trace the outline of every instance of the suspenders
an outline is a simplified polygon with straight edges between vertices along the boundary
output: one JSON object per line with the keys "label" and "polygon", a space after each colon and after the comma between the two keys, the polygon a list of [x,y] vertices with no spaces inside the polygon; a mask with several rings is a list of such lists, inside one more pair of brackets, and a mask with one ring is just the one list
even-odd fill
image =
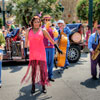
{"label": "suspenders", "polygon": [[97,38],[98,37],[98,45],[100,42],[100,34],[99,37],[97,32],[96,30],[96,33],[95,42],[96,44]]}
{"label": "suspenders", "polygon": [[96,32],[95,43],[96,43],[98,32],[97,34],[97,30]]}

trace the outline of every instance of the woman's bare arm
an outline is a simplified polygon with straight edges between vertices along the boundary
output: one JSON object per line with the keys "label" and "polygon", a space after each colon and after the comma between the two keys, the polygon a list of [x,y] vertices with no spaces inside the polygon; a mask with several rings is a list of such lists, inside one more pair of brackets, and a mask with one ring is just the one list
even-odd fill
{"label": "woman's bare arm", "polygon": [[54,45],[55,43],[51,36],[49,34],[46,30],[43,30],[43,33],[46,38]]}
{"label": "woman's bare arm", "polygon": [[25,48],[29,47],[28,46],[28,38],[29,30],[31,29],[27,29],[26,31],[25,38]]}
{"label": "woman's bare arm", "polygon": [[53,44],[58,51],[58,52],[62,54],[62,52],[59,48],[55,42],[51,37],[47,31],[45,30],[43,30],[43,33],[46,38]]}

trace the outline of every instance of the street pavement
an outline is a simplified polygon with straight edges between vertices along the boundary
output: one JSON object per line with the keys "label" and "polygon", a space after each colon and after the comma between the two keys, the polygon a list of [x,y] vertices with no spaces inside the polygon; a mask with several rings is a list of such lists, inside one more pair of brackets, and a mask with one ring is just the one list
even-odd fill
{"label": "street pavement", "polygon": [[[47,93],[45,94],[41,93],[41,87],[37,85],[36,86],[36,93],[33,95],[30,94],[31,88],[31,81],[26,84],[20,84],[20,82],[22,78],[25,74],[27,67],[27,65],[22,65],[8,66],[4,66],[2,72],[2,87],[0,90],[0,100],[100,100],[100,79],[98,80],[92,80],[91,78],[90,67],[90,63],[89,54],[82,53],[80,60],[76,63],[72,64],[71,63],[69,68],[63,71],[59,68],[54,68],[54,74],[55,82],[50,82],[51,84],[51,86],[48,86],[47,89]],[[99,69],[98,70],[99,72]]]}

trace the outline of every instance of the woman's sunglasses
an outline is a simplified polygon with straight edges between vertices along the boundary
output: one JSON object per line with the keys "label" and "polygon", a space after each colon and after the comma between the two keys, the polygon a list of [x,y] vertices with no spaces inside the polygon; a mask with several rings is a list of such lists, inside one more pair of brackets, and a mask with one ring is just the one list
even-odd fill
{"label": "woman's sunglasses", "polygon": [[43,19],[46,21],[50,21],[50,19]]}

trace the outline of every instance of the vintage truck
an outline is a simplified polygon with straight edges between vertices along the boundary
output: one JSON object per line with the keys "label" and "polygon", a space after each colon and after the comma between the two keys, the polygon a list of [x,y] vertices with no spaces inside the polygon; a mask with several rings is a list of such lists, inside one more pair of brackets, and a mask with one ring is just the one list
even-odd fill
{"label": "vintage truck", "polygon": [[84,28],[82,24],[80,23],[76,23],[72,24],[67,24],[67,27],[69,27],[71,31],[72,30],[74,29],[74,31],[72,31],[72,33],[69,38],[70,42],[70,47],[68,53],[68,59],[70,63],[74,63],[78,61],[79,60],[81,55],[81,51],[84,47],[85,45],[82,39],[82,35],[84,35]]}

